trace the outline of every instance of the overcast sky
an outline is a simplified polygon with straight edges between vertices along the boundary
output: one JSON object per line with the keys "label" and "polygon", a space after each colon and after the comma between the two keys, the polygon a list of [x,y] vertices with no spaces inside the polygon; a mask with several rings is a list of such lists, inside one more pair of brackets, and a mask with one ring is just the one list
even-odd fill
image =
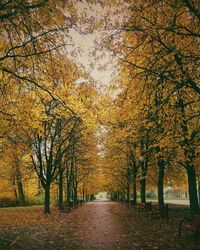
{"label": "overcast sky", "polygon": [[[112,75],[114,72],[115,67],[111,53],[105,50],[100,49],[98,45],[101,39],[100,31],[94,31],[91,35],[91,33],[86,34],[82,34],[78,30],[72,29],[69,34],[72,38],[74,45],[73,49],[80,52],[75,55],[75,60],[79,63],[83,64],[85,68],[90,74],[94,79],[102,85],[107,85],[112,79]],[[78,4],[77,8],[81,11],[86,13],[87,18],[91,18],[95,21],[101,20],[106,13],[106,9],[103,9],[101,5],[98,4],[94,5],[87,4],[83,2]],[[96,58],[94,55],[94,49],[96,52]],[[84,26],[83,29],[84,31]]]}

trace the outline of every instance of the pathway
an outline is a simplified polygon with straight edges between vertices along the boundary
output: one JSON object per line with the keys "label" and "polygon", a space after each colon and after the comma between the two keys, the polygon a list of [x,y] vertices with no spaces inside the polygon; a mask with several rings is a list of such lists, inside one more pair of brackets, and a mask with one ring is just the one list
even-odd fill
{"label": "pathway", "polygon": [[[2,249],[20,249],[55,250],[59,249],[63,250],[67,249],[88,250],[107,250],[122,249],[126,250],[133,249],[143,249],[147,250],[154,249],[197,249],[193,244],[187,245],[184,241],[180,241],[177,237],[177,223],[179,222],[171,220],[169,224],[159,220],[152,220],[147,218],[141,213],[137,213],[132,209],[130,209],[118,203],[107,201],[100,201],[96,202],[91,202],[74,210],[70,213],[59,213],[55,208],[52,214],[48,216],[47,221],[42,218],[40,223],[33,224],[16,231],[14,239],[10,239],[9,246],[4,245]],[[8,237],[8,232],[0,232],[0,247],[2,237]],[[43,216],[40,209],[40,217]],[[23,220],[19,216],[18,220]],[[37,211],[35,211],[34,216]]]}

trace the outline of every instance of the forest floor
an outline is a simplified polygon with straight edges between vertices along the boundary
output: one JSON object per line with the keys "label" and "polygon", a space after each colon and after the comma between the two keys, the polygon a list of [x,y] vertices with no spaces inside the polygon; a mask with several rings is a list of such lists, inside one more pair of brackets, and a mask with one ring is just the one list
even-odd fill
{"label": "forest floor", "polygon": [[178,235],[178,227],[180,219],[187,215],[189,211],[187,206],[180,206],[174,205],[170,206],[170,218],[169,223],[161,220],[153,220],[147,217],[142,213],[137,213],[133,210],[121,204],[113,202],[96,202],[88,203],[68,213],[61,213],[54,207],[51,215],[44,215],[41,207],[24,208],[14,209],[0,209],[0,249],[34,249],[41,250],[46,249],[50,250],[57,249],[75,249],[79,250],[86,249],[90,250],[117,249],[125,249],[123,250],[135,249],[200,249],[200,243],[195,246],[192,233],[184,234],[180,241]]}

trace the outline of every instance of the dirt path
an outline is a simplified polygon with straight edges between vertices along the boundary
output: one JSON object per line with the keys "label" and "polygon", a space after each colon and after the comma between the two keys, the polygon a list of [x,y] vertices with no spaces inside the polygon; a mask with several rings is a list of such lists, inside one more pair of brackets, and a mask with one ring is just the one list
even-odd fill
{"label": "dirt path", "polygon": [[[31,214],[26,211],[22,213],[15,212],[18,217],[15,222],[16,226],[13,230],[8,224],[5,230],[0,229],[0,249],[20,249],[55,250],[59,249],[96,250],[106,250],[122,249],[126,250],[133,249],[200,249],[200,247],[193,244],[193,239],[183,240],[180,241],[177,236],[178,232],[178,222],[171,219],[170,224],[159,220],[152,220],[145,217],[142,213],[138,214],[132,209],[130,209],[118,203],[110,202],[90,202],[83,206],[76,209],[69,213],[60,213],[55,208],[52,212],[52,214],[47,217],[43,215],[42,210],[32,210]],[[26,215],[27,219],[23,222],[23,226],[19,227]],[[3,220],[2,214],[0,214],[0,221]],[[12,215],[7,214],[7,218]]]}
{"label": "dirt path", "polygon": [[121,248],[124,244],[124,237],[122,224],[120,223],[120,219],[115,216],[116,209],[119,209],[119,205],[115,203],[109,202],[91,202],[84,208],[83,213],[86,213],[85,219],[80,218],[81,222],[78,224],[77,231],[81,239],[81,244],[84,249],[112,249]]}
{"label": "dirt path", "polygon": [[108,202],[91,202],[69,213],[61,214],[61,217],[58,223],[52,221],[52,224],[40,228],[36,227],[32,227],[32,232],[26,234],[12,243],[12,249],[86,249],[90,250],[95,249],[95,250],[102,249],[131,249],[127,244],[125,235],[123,232],[123,226],[120,217],[115,215],[120,214],[120,210],[124,211],[126,208],[118,203]]}

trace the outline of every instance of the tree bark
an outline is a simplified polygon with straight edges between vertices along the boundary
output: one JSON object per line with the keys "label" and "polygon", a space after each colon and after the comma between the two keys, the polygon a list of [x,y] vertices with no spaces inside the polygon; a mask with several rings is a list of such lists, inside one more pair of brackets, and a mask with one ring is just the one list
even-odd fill
{"label": "tree bark", "polygon": [[120,192],[118,190],[116,194],[117,194],[116,200],[117,198],[117,202],[119,200],[120,196]]}
{"label": "tree bark", "polygon": [[127,186],[127,203],[130,204],[130,183],[128,181]]}
{"label": "tree bark", "polygon": [[125,190],[123,188],[122,195],[122,200],[125,201]]}
{"label": "tree bark", "polygon": [[66,190],[67,194],[67,206],[68,208],[70,203],[71,197],[71,192],[70,183],[67,183],[67,192]]}
{"label": "tree bark", "polygon": [[59,209],[62,210],[63,208],[63,172],[60,168],[59,173],[59,190],[58,205]]}
{"label": "tree bark", "polygon": [[19,205],[24,206],[25,206],[25,198],[24,193],[22,180],[20,168],[19,166],[16,166],[15,171],[16,169],[16,177],[18,192]]}
{"label": "tree bark", "polygon": [[77,207],[78,202],[77,191],[77,187],[74,187],[74,206]]}
{"label": "tree bark", "polygon": [[133,205],[137,205],[137,179],[138,171],[137,166],[135,161],[134,160],[133,171]]}
{"label": "tree bark", "polygon": [[179,110],[180,110],[183,117],[181,125],[181,127],[183,134],[184,138],[180,143],[180,145],[185,147],[184,151],[184,155],[189,159],[185,162],[185,167],[187,172],[188,180],[188,190],[190,203],[190,207],[191,215],[199,214],[200,213],[199,208],[197,191],[196,176],[195,168],[193,163],[195,159],[195,150],[192,146],[191,141],[188,139],[189,135],[189,131],[186,117],[185,113],[185,109],[184,100],[180,98],[177,103]]}
{"label": "tree bark", "polygon": [[50,185],[47,184],[45,187],[45,200],[44,213],[46,214],[50,214]]}
{"label": "tree bark", "polygon": [[198,180],[198,193],[199,203],[200,205],[200,180]]}
{"label": "tree bark", "polygon": [[188,181],[188,190],[189,194],[190,206],[191,215],[193,216],[200,213],[199,208],[197,193],[196,176],[196,174],[194,166],[190,166],[192,165],[188,166],[187,165],[186,171],[187,169]]}
{"label": "tree bark", "polygon": [[164,159],[160,158],[159,160],[158,158],[158,167],[159,173],[157,185],[158,191],[158,202],[159,206],[164,206],[164,188],[163,190],[164,184],[164,177],[165,167],[165,163]]}
{"label": "tree bark", "polygon": [[141,202],[144,203],[146,202],[146,178],[144,178],[140,180],[141,193],[140,194],[141,198]]}
{"label": "tree bark", "polygon": [[141,162],[142,180],[141,178],[140,183],[140,192],[141,190],[140,194],[141,200],[142,203],[146,203],[146,181],[147,171],[149,163],[149,160],[147,156],[146,159]]}
{"label": "tree bark", "polygon": [[16,188],[16,182],[15,177],[12,177],[12,187],[16,202],[17,205],[19,201],[18,198],[18,194]]}
{"label": "tree bark", "polygon": [[127,200],[129,206],[130,203],[130,170],[128,167],[127,172]]}
{"label": "tree bark", "polygon": [[85,192],[84,187],[83,185],[82,192],[82,199],[84,202],[85,198]]}
{"label": "tree bark", "polygon": [[134,177],[133,180],[133,205],[137,205],[137,190],[136,177]]}

